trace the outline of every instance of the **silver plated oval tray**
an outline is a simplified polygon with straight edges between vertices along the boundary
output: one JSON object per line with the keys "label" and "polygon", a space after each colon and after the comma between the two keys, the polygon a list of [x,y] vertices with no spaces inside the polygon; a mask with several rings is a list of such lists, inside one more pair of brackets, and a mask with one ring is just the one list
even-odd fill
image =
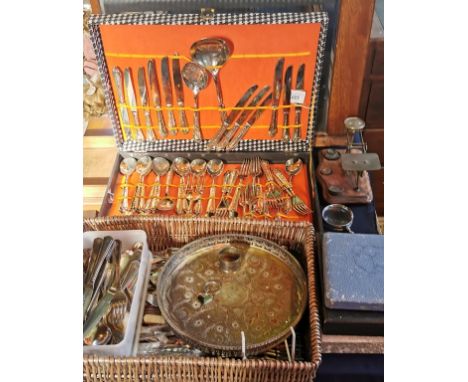
{"label": "silver plated oval tray", "polygon": [[192,242],[183,247],[172,256],[162,270],[158,280],[158,303],[162,313],[167,322],[178,335],[199,349],[214,354],[226,356],[242,356],[242,331],[244,336],[246,355],[252,355],[262,352],[282,341],[290,335],[290,328],[298,323],[306,307],[307,295],[307,279],[299,263],[287,250],[272,242],[259,237],[237,234],[229,234],[206,237]]}

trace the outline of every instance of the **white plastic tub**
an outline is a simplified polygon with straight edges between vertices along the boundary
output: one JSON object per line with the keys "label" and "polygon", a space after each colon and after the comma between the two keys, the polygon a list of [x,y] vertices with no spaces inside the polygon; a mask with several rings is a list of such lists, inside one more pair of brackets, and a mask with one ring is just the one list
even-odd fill
{"label": "white plastic tub", "polygon": [[130,311],[126,320],[126,325],[124,338],[119,344],[92,346],[94,345],[87,346],[83,345],[83,354],[90,354],[120,356],[131,356],[136,354],[138,342],[139,333],[142,321],[142,317],[150,269],[150,261],[152,256],[147,243],[147,236],[145,232],[141,230],[129,230],[127,231],[89,231],[84,233],[83,240],[83,249],[92,248],[94,239],[109,236],[115,239],[119,239],[122,244],[121,248],[122,252],[131,248],[135,242],[143,242],[143,247],[138,275],[132,302],[131,303]]}

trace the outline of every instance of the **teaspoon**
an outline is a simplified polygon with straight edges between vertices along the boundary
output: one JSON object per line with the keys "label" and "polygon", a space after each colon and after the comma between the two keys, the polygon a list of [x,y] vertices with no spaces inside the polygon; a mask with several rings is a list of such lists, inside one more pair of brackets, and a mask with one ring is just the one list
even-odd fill
{"label": "teaspoon", "polygon": [[136,166],[136,171],[140,176],[135,195],[134,199],[132,203],[132,211],[140,211],[144,209],[144,191],[145,189],[144,180],[147,174],[151,171],[151,167],[152,163],[151,157],[147,156],[144,156],[137,161]]}
{"label": "teaspoon", "polygon": [[[303,162],[300,158],[291,158],[286,161],[285,165],[285,169],[289,176],[289,182],[291,185],[292,188],[293,186],[293,182],[292,184],[293,178],[294,176],[299,173],[302,168]],[[286,215],[287,214],[292,210],[292,202],[290,197],[288,197],[284,200],[283,207],[283,211]]]}
{"label": "teaspoon", "polygon": [[226,123],[226,113],[224,109],[224,105],[221,86],[219,78],[219,70],[224,65],[231,54],[228,44],[225,40],[218,38],[207,38],[195,42],[191,47],[190,52],[193,60],[207,69],[211,73],[216,89],[218,101],[218,106],[221,108],[220,113],[222,124]]}
{"label": "teaspoon", "polygon": [[224,165],[223,161],[219,159],[211,159],[207,165],[207,170],[209,174],[212,178],[212,183],[210,189],[209,199],[207,207],[206,215],[210,217],[214,216],[216,209],[215,205],[216,191],[215,185],[216,181],[216,177],[220,175],[223,171]]}
{"label": "teaspoon", "polygon": [[124,176],[122,183],[122,194],[123,192],[122,198],[123,198],[121,203],[120,210],[122,213],[126,213],[129,209],[128,194],[128,183],[131,175],[135,170],[137,161],[134,158],[130,157],[122,160],[120,164],[120,171]]}
{"label": "teaspoon", "polygon": [[191,89],[194,95],[194,129],[193,138],[195,142],[202,142],[202,135],[200,125],[199,102],[198,96],[200,91],[206,88],[208,84],[208,74],[204,67],[192,62],[185,65],[182,71],[182,76],[185,83],[187,87]]}
{"label": "teaspoon", "polygon": [[145,210],[147,211],[154,212],[156,209],[160,199],[160,191],[161,185],[160,187],[161,176],[166,175],[170,168],[170,164],[168,160],[162,157],[157,157],[153,159],[152,166],[153,171],[156,175],[154,184],[151,189],[150,194],[146,203]]}
{"label": "teaspoon", "polygon": [[195,198],[191,197],[190,204],[188,212],[191,213],[192,210],[191,207],[194,201],[195,202],[194,211],[195,215],[200,215],[201,211],[201,198],[203,191],[203,177],[206,172],[207,162],[203,159],[198,158],[191,161],[190,166],[191,170],[195,177],[194,186]]}
{"label": "teaspoon", "polygon": [[176,213],[180,215],[184,213],[187,209],[186,190],[185,177],[190,171],[190,162],[186,158],[180,157],[174,158],[173,164],[174,170],[180,178],[180,183],[178,188],[178,192],[176,206]]}

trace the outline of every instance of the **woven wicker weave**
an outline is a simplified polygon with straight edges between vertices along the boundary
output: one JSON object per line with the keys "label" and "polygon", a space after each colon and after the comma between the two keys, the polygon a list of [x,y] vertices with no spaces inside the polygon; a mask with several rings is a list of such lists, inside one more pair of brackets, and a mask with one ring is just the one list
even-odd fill
{"label": "woven wicker weave", "polygon": [[197,358],[191,357],[147,356],[122,358],[85,356],[83,360],[84,381],[237,381],[311,381],[321,361],[320,328],[315,280],[314,249],[314,229],[310,223],[273,222],[242,219],[208,219],[202,218],[194,219],[167,217],[143,217],[135,216],[121,217],[103,217],[84,220],[84,231],[103,230],[118,230],[141,229],[147,232],[150,250],[154,252],[170,247],[179,247],[194,239],[211,235],[227,233],[242,233],[260,236],[305,254],[309,287],[309,310],[310,338],[308,342],[310,353],[307,362],[291,362],[266,359],[250,359],[244,360],[210,357]]}

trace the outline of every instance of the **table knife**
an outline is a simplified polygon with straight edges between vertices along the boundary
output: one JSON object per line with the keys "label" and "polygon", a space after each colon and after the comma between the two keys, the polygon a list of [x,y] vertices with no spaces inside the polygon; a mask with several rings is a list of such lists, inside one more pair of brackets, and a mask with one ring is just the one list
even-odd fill
{"label": "table knife", "polygon": [[129,126],[130,124],[130,120],[127,108],[126,109],[125,102],[124,89],[121,69],[117,65],[112,71],[115,83],[117,88],[118,100],[121,105],[119,105],[120,114],[122,119],[123,128],[125,132],[126,140],[135,139]]}
{"label": "table knife", "polygon": [[[144,67],[139,67],[138,72],[138,84],[140,96],[141,104],[144,108],[149,106],[148,97],[148,93],[146,84],[145,73]],[[154,140],[156,139],[152,129],[152,123],[150,111],[149,109],[144,109],[145,120],[146,130],[146,134],[147,140]]]}
{"label": "table knife", "polygon": [[188,134],[189,132],[188,123],[185,111],[182,109],[184,106],[184,96],[182,79],[181,74],[179,58],[174,58],[172,61],[172,68],[173,78],[175,89],[176,94],[177,104],[179,108],[179,114],[181,129],[182,134]]}
{"label": "table knife", "polygon": [[[298,70],[296,82],[296,90],[303,90],[304,88],[304,80],[305,64],[302,64],[299,68]],[[300,125],[301,123],[301,117],[302,109],[300,106],[296,106],[295,109],[295,120],[294,124],[296,125]],[[296,142],[300,140],[300,127],[296,127],[295,126],[292,141]]]}
{"label": "table knife", "polygon": [[278,130],[277,125],[278,113],[278,109],[282,87],[282,82],[284,63],[284,57],[278,60],[275,71],[273,86],[272,100],[273,110],[272,110],[270,126],[269,130],[269,134],[272,138],[276,135]]}
{"label": "table knife", "polygon": [[176,135],[177,133],[175,116],[173,110],[171,109],[173,106],[172,87],[169,66],[169,57],[164,57],[161,62],[162,83],[165,95],[165,99],[166,107],[168,107],[169,126],[169,130],[172,135]]}
{"label": "table knife", "polygon": [[245,135],[249,129],[257,120],[265,110],[263,107],[267,106],[271,103],[273,96],[271,92],[260,105],[262,108],[258,109],[250,118],[241,130],[238,135],[234,138],[232,142],[230,142],[226,148],[226,150],[231,150],[236,147],[239,142]]}
{"label": "table knife", "polygon": [[[237,109],[232,109],[227,118],[225,124],[224,122],[217,132],[215,136],[209,141],[207,145],[207,149],[210,150],[216,148],[219,142],[229,127],[241,111]],[[240,108],[244,106],[250,97],[256,90],[258,87],[258,85],[254,85],[248,89],[237,103],[234,108]]]}
{"label": "table knife", "polygon": [[110,236],[106,236],[103,241],[99,249],[99,252],[96,252],[98,249],[93,247],[93,256],[96,256],[92,269],[88,270],[88,273],[84,283],[83,304],[83,316],[85,316],[88,310],[93,294],[95,283],[102,268],[105,264],[106,259],[110,256],[114,248],[115,242]]}
{"label": "table knife", "polygon": [[124,73],[124,83],[128,102],[133,115],[134,123],[136,130],[136,140],[144,140],[144,136],[141,130],[139,118],[135,93],[130,68],[125,68]]}
{"label": "table knife", "polygon": [[147,66],[149,81],[150,89],[154,106],[155,106],[158,119],[158,135],[162,138],[167,137],[168,133],[165,122],[163,113],[161,109],[161,98],[159,84],[156,71],[155,60],[149,60]]}
{"label": "table knife", "polygon": [[[239,129],[248,117],[252,110],[246,109],[248,110],[244,110],[235,123],[232,129],[229,130],[218,146],[219,149],[222,149],[226,147],[231,139]],[[248,105],[248,107],[255,107],[269,90],[270,86],[267,85],[261,89]]]}
{"label": "table knife", "polygon": [[290,140],[289,127],[290,102],[291,94],[292,72],[292,66],[288,66],[285,73],[284,83],[283,104],[289,107],[283,108],[283,141],[287,142]]}

